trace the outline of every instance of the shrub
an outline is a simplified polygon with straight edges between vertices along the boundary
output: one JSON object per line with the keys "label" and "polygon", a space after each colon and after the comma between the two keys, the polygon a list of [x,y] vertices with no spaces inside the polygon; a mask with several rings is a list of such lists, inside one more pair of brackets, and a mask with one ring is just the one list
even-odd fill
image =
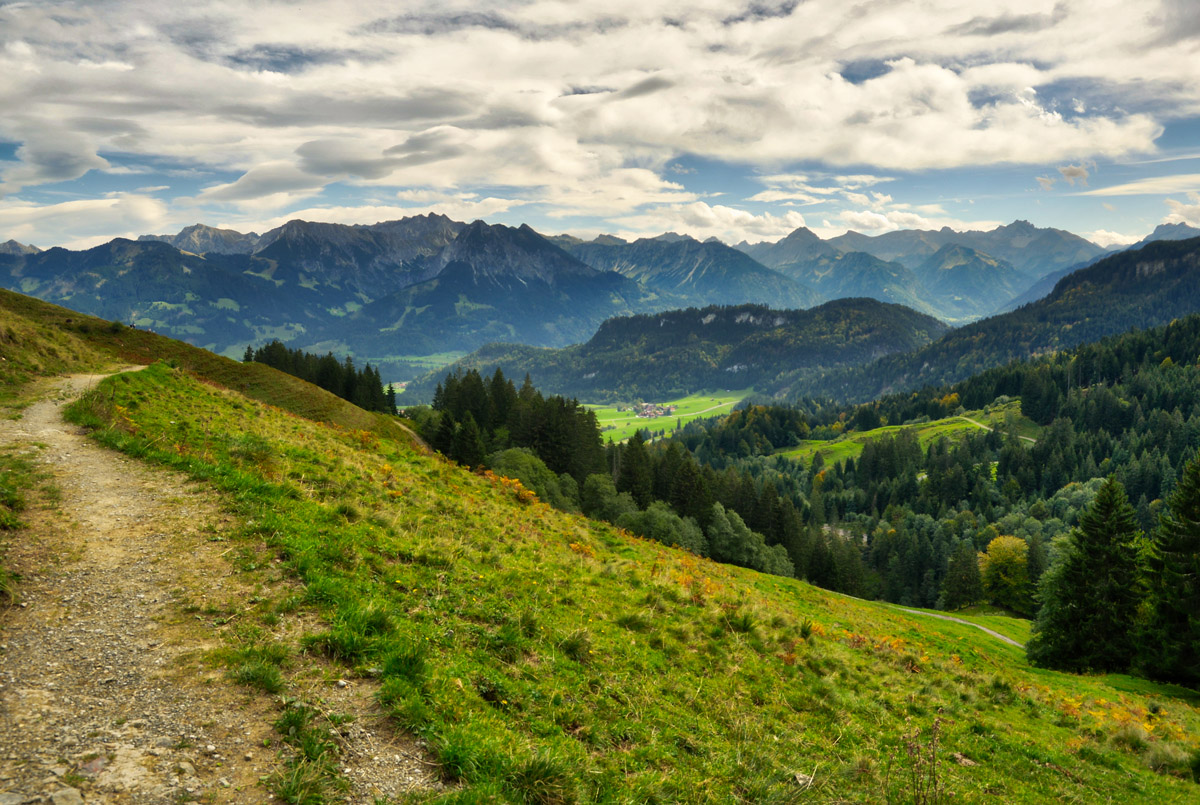
{"label": "shrub", "polygon": [[558,647],[569,658],[581,663],[586,663],[592,653],[592,642],[590,633],[585,629],[580,628],[573,631],[559,642]]}
{"label": "shrub", "polygon": [[517,768],[508,776],[506,783],[519,801],[533,805],[569,805],[577,800],[574,782],[564,762],[549,754],[539,754]]}

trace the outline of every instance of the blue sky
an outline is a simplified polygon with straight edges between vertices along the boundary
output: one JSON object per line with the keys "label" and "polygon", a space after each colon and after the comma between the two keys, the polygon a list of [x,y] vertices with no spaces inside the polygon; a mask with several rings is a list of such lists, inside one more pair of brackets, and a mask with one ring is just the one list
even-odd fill
{"label": "blue sky", "polygon": [[644,0],[493,2],[287,2],[229,0],[166,4],[132,0],[0,2],[0,241],[83,247],[119,236],[174,232],[194,222],[260,232],[293,218],[365,224],[429,211],[588,236],[610,231],[628,238],[674,231],[733,242],[776,240],[802,224],[827,237],[852,229],[873,235],[899,228],[987,229],[1020,218],[1077,232],[1104,245],[1133,242],[1164,221],[1200,224],[1200,19],[1192,0],[904,0],[852,3],[841,0]]}

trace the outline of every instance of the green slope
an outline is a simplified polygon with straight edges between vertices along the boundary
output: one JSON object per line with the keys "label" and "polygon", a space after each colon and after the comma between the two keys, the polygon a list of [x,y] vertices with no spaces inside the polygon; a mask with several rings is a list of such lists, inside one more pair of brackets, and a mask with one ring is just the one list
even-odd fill
{"label": "green slope", "polygon": [[[109,379],[73,410],[101,442],[152,462],[175,466],[219,490],[240,528],[230,547],[247,579],[263,585],[256,601],[228,601],[217,607],[240,657],[284,664],[300,650],[328,654],[362,685],[374,685],[394,726],[422,737],[451,788],[412,794],[408,801],[503,802],[911,802],[914,776],[926,783],[931,765],[913,765],[909,752],[937,734],[936,769],[943,788],[961,802],[1190,802],[1198,790],[1186,766],[1199,750],[1200,715],[1194,695],[1122,677],[1079,677],[1028,668],[1021,652],[975,629],[821,591],[801,582],[716,564],[544,506],[510,480],[467,472],[384,436],[311,421],[229,391],[190,371],[157,362],[145,371]],[[302,744],[295,773],[315,780],[337,774],[336,747]],[[81,333],[98,354],[112,353],[112,335]],[[287,638],[295,628],[310,632],[302,641]]]}
{"label": "green slope", "polygon": [[918,424],[887,426],[864,431],[853,431],[831,440],[807,440],[800,446],[781,451],[782,455],[809,463],[819,453],[825,464],[839,463],[859,456],[865,444],[879,439],[894,436],[902,430],[914,430],[922,448],[941,438],[957,440],[982,428],[988,429],[1015,430],[1024,441],[1033,442],[1041,428],[1020,413],[1020,399],[978,410]]}
{"label": "green slope", "polygon": [[[324,620],[303,645],[341,660],[365,679],[381,672],[380,697],[396,724],[426,739],[447,778],[463,787],[449,794],[414,797],[452,801],[603,802],[791,802],[804,795],[827,801],[882,801],[907,796],[905,737],[920,744],[938,730],[940,779],[957,801],[1188,801],[1196,783],[1150,770],[1149,762],[1182,771],[1200,725],[1196,704],[1161,687],[1125,692],[1113,681],[1030,670],[1021,652],[976,630],[826,593],[803,583],[723,566],[543,506],[506,479],[474,475],[385,440],[373,441],[246,404],[160,364],[104,384],[97,399],[127,406],[127,419],[96,431],[107,444],[184,469],[224,490],[245,526],[242,546],[281,557],[301,584],[304,606]],[[185,449],[158,450],[163,436],[182,440]],[[280,608],[267,599],[255,606],[264,616]],[[200,441],[200,422],[215,424]]]}

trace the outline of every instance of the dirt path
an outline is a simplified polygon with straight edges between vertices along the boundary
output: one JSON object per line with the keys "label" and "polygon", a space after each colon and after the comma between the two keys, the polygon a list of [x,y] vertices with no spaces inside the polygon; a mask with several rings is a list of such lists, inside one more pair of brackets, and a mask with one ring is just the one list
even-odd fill
{"label": "dirt path", "polygon": [[[262,803],[271,799],[262,782],[281,765],[278,738],[271,725],[278,716],[273,700],[229,683],[223,669],[206,658],[239,627],[216,619],[207,608],[239,609],[260,592],[224,558],[232,548],[221,535],[230,525],[214,493],[173,472],[137,462],[97,446],[61,418],[61,407],[104,377],[80,375],[46,384],[44,399],[23,410],[19,419],[0,418],[0,444],[28,452],[62,493],[56,509],[26,512],[31,525],[7,551],[6,564],[21,575],[20,606],[0,611],[0,804],[100,802],[150,804],[175,802]],[[340,728],[343,746],[338,761],[349,787],[347,801],[367,803],[414,788],[437,787],[435,772],[421,748],[394,732],[375,704],[371,682],[339,679],[339,670],[311,659],[295,670],[287,692],[324,712],[350,714],[354,720]],[[293,643],[300,624],[282,625],[277,638]]]}
{"label": "dirt path", "polygon": [[[275,753],[262,745],[271,738],[270,714],[262,702],[224,683],[220,672],[198,663],[200,652],[215,645],[215,637],[182,611],[178,599],[194,594],[203,577],[219,566],[209,538],[223,527],[215,500],[175,474],[148,467],[98,447],[60,419],[63,402],[99,381],[98,376],[77,376],[59,382],[49,397],[24,410],[19,420],[0,420],[0,443],[30,452],[60,491],[59,511],[29,512],[32,526],[8,552],[7,562],[22,574],[20,605],[0,614],[0,805],[29,802],[73,803],[81,793],[87,802],[159,803],[200,799],[218,802],[262,802],[267,796],[257,780],[275,767]],[[217,568],[210,592],[220,596],[227,584]]]}
{"label": "dirt path", "polygon": [[[990,432],[995,429],[969,417],[963,415],[959,415],[958,418],[962,419],[983,429]],[[1018,436],[1019,439],[1032,443],[1036,443],[1035,438],[1023,436]]]}
{"label": "dirt path", "polygon": [[901,611],[912,614],[920,615],[953,622],[973,627],[978,629],[1001,641],[1019,648],[1024,648],[1024,644],[1018,642],[989,628],[955,617],[906,608],[902,607],[898,607]]}

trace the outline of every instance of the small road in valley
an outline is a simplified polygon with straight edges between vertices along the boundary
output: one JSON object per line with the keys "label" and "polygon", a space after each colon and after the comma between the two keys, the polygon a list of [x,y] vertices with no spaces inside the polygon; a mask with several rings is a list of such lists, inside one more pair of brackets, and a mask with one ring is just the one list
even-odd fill
{"label": "small road in valley", "polygon": [[1018,642],[989,628],[958,618],[950,616],[901,607],[899,607],[900,610],[907,613],[929,617],[941,620],[949,621],[977,628],[1001,641],[1019,648],[1024,648],[1024,644]]}
{"label": "small road in valley", "polygon": [[[989,432],[995,429],[986,425],[985,424],[964,415],[958,415],[958,418],[964,420],[981,428]],[[1036,440],[1030,437],[1022,436],[1018,436],[1019,439],[1032,443],[1036,443]]]}

